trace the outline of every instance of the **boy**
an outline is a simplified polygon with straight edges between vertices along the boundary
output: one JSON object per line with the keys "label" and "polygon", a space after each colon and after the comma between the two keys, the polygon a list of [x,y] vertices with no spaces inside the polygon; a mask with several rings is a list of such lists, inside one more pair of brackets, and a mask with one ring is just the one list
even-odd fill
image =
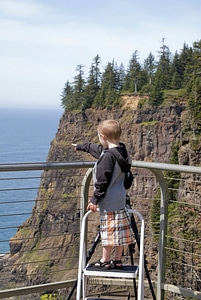
{"label": "boy", "polygon": [[[124,185],[125,174],[130,170],[131,166],[125,145],[120,142],[121,128],[119,123],[114,120],[106,120],[98,124],[98,134],[100,145],[88,143],[80,144],[72,144],[76,150],[81,150],[89,153],[94,157],[98,159],[93,168],[93,173],[94,193],[87,207],[88,210],[96,211],[98,204],[100,212],[100,231],[103,250],[101,259],[91,264],[94,266],[108,269],[113,268],[122,268],[122,261],[121,261],[124,245],[127,245],[133,242],[133,233],[130,224],[130,220],[128,212],[126,208],[126,191]],[[111,260],[111,255],[112,247],[115,247],[115,256],[114,260]]]}

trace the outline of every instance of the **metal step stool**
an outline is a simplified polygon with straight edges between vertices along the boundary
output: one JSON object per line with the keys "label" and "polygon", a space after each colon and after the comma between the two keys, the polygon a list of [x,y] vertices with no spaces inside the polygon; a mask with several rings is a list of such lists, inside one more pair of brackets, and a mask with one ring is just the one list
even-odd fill
{"label": "metal step stool", "polygon": [[[114,269],[106,270],[101,268],[86,266],[86,226],[86,222],[91,211],[88,211],[84,216],[82,222],[80,241],[80,250],[79,257],[78,274],[77,289],[76,300],[81,300],[79,299],[88,300],[97,300],[95,299],[102,300],[99,298],[87,298],[86,295],[87,277],[90,276],[102,277],[121,278],[129,278],[133,279],[138,277],[138,300],[144,300],[144,220],[141,214],[135,210],[129,209],[129,213],[137,215],[141,222],[140,239],[140,249],[139,262],[138,266],[127,265],[123,265],[123,269]],[[82,298],[81,295],[81,287],[82,289]],[[113,298],[108,300],[114,300]],[[106,298],[101,298],[107,300]]]}

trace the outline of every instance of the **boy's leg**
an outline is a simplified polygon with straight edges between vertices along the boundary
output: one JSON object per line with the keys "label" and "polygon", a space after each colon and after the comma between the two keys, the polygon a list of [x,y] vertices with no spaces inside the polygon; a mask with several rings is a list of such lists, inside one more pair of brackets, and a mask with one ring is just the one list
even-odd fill
{"label": "boy's leg", "polygon": [[103,246],[103,252],[101,261],[104,262],[111,260],[110,259],[111,254],[112,246]]}
{"label": "boy's leg", "polygon": [[115,249],[115,259],[116,261],[121,260],[123,252],[123,246],[116,246]]}

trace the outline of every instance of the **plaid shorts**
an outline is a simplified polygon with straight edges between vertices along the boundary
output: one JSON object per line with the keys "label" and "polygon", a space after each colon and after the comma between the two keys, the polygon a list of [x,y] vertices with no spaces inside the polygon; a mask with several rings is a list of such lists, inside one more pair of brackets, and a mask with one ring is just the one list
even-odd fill
{"label": "plaid shorts", "polygon": [[100,213],[100,230],[101,236],[102,246],[118,246],[127,245],[133,243],[134,239],[134,235],[130,222],[130,217],[127,208],[112,212],[106,212]]}

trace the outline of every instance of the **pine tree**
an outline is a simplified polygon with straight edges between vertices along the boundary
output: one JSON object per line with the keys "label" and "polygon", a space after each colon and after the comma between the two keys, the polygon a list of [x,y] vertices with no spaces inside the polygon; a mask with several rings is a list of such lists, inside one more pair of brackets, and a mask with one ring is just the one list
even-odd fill
{"label": "pine tree", "polygon": [[121,63],[119,68],[117,70],[117,80],[118,90],[121,91],[122,91],[124,85],[125,79],[125,69],[123,63]]}
{"label": "pine tree", "polygon": [[74,77],[74,93],[75,105],[74,109],[84,109],[84,92],[85,84],[83,68],[85,66],[81,65],[78,65],[76,69],[77,72],[78,70],[78,74]]}
{"label": "pine tree", "polygon": [[99,67],[100,62],[100,58],[99,55],[95,55],[97,56],[94,58],[89,71],[89,74],[84,91],[84,98],[83,105],[83,109],[86,109],[92,107],[93,103],[100,88],[101,82],[101,73]]}
{"label": "pine tree", "polygon": [[186,87],[186,86],[188,83],[190,78],[189,75],[189,71],[191,74],[190,67],[193,63],[193,51],[192,47],[190,47],[186,44],[184,42],[183,48],[180,54],[180,58],[179,56],[181,66],[182,80],[182,87]]}
{"label": "pine tree", "polygon": [[93,63],[89,72],[89,77],[88,77],[84,92],[84,102],[83,107],[84,109],[89,108],[91,107],[94,100],[96,96],[98,90],[96,85],[95,74],[94,66]]}
{"label": "pine tree", "polygon": [[188,104],[191,111],[195,127],[193,128],[200,130],[201,128],[201,40],[199,41],[194,43],[193,46],[193,65],[191,65],[191,77],[187,86],[187,89],[189,93],[189,97]]}
{"label": "pine tree", "polygon": [[132,54],[126,73],[122,63],[119,68],[117,63],[109,61],[102,75],[99,68],[100,62],[100,56],[96,55],[89,71],[89,75],[85,83],[83,65],[78,65],[76,69],[78,73],[74,78],[73,84],[70,84],[67,80],[61,96],[61,104],[65,109],[70,110],[80,109],[84,110],[91,107],[101,108],[118,106],[120,103],[120,98],[119,96],[121,92],[128,93],[145,93],[149,95],[149,104],[152,106],[159,106],[163,101],[163,89],[172,89],[185,88],[189,96],[188,104],[192,114],[192,118],[195,122],[196,126],[201,127],[200,121],[201,117],[199,112],[201,109],[200,91],[201,57],[201,41],[194,42],[193,47],[188,47],[185,43],[179,55],[176,51],[172,61],[169,49],[165,44],[163,38],[159,53],[159,60],[157,64],[154,57],[151,52],[144,62],[143,68],[138,61],[138,52],[136,51]]}
{"label": "pine tree", "polygon": [[159,55],[160,55],[155,76],[154,84],[156,88],[156,90],[160,91],[164,89],[169,89],[170,87],[171,78],[170,75],[170,61],[171,63],[170,56],[170,52],[168,46],[167,47],[164,43],[164,37],[162,41],[162,45],[160,48]]}
{"label": "pine tree", "polygon": [[105,108],[109,106],[112,107],[118,104],[118,96],[117,77],[118,79],[117,73],[114,66],[114,61],[111,63],[109,62],[106,67],[103,73],[102,78],[102,84],[100,89],[95,99],[94,104],[95,107]]}
{"label": "pine tree", "polygon": [[144,61],[144,70],[146,71],[148,78],[148,83],[151,85],[153,83],[153,79],[156,68],[156,64],[155,59],[152,53],[150,52],[148,56]]}
{"label": "pine tree", "polygon": [[183,71],[182,65],[181,63],[179,53],[178,55],[177,50],[174,56],[173,61],[171,65],[171,88],[175,89],[179,89],[182,88],[182,84],[184,72]]}
{"label": "pine tree", "polygon": [[62,101],[61,106],[66,110],[70,110],[74,109],[75,105],[75,101],[73,88],[70,84],[69,81],[67,81],[63,90],[61,97],[62,97],[61,100]]}
{"label": "pine tree", "polygon": [[94,71],[95,80],[95,84],[97,91],[96,91],[97,93],[99,89],[101,84],[101,74],[99,66],[101,61],[101,59],[99,55],[97,54],[93,61]]}
{"label": "pine tree", "polygon": [[137,61],[139,60],[138,55],[138,51],[136,50],[133,54],[129,62],[129,64],[127,72],[125,79],[124,89],[125,91],[129,91],[131,93],[137,93],[138,91],[139,86],[141,86],[140,81],[140,76],[141,66],[139,62]]}

